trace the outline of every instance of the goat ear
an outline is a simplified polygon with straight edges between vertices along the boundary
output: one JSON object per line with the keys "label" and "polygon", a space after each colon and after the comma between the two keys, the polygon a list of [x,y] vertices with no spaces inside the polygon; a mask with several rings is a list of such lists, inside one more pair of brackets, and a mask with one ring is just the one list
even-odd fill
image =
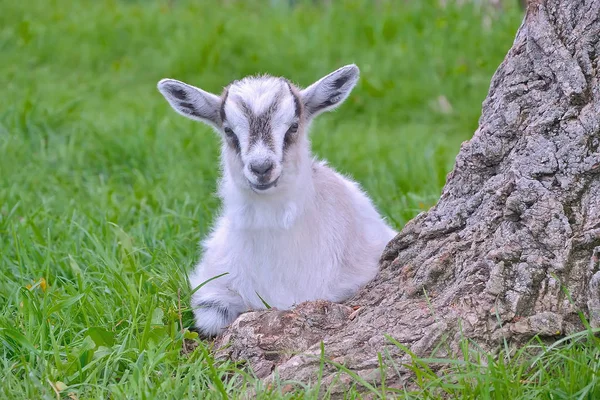
{"label": "goat ear", "polygon": [[191,119],[203,122],[218,128],[221,124],[220,115],[220,110],[221,100],[218,96],[182,82],[171,79],[163,79],[157,84],[158,89],[175,111],[182,115]]}
{"label": "goat ear", "polygon": [[356,65],[352,64],[343,67],[322,78],[305,89],[300,92],[304,106],[310,117],[313,117],[325,111],[332,110],[344,102],[358,81],[359,75],[359,69]]}

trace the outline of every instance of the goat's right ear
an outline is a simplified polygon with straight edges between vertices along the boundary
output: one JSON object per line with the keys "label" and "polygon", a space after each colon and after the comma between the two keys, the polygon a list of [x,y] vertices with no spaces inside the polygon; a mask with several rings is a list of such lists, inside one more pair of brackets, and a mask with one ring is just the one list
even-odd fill
{"label": "goat's right ear", "polygon": [[206,123],[217,128],[221,125],[220,114],[221,98],[211,93],[179,81],[171,79],[163,79],[157,85],[158,89],[176,112],[188,118]]}

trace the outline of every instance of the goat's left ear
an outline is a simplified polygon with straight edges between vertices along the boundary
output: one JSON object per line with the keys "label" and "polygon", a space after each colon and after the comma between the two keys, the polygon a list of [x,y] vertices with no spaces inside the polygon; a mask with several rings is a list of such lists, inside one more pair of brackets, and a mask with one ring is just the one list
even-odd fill
{"label": "goat's left ear", "polygon": [[352,64],[343,67],[327,75],[300,92],[304,107],[310,117],[313,117],[325,111],[332,110],[344,102],[358,81],[359,75],[359,69],[356,65]]}
{"label": "goat's left ear", "polygon": [[221,98],[215,95],[198,88],[176,80],[170,79],[162,79],[157,86],[158,89],[176,112],[191,119],[201,121],[217,128],[221,125],[220,112]]}

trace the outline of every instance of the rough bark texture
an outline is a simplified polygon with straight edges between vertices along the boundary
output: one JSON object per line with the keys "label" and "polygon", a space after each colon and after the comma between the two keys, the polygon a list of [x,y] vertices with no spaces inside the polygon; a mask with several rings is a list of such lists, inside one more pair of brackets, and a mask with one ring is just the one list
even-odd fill
{"label": "rough bark texture", "polygon": [[[259,377],[273,377],[274,371],[283,379],[313,381],[319,368],[320,340],[324,341],[325,355],[368,379],[379,377],[377,352],[401,358],[400,351],[383,336],[387,333],[419,355],[428,355],[442,342],[438,355],[454,351],[461,337],[468,337],[493,352],[505,339],[517,346],[535,335],[551,339],[583,328],[577,311],[584,311],[594,326],[600,326],[600,90],[598,82],[600,46],[600,0],[532,0],[512,48],[493,77],[477,131],[471,140],[463,144],[437,206],[410,221],[382,254],[380,275],[345,306],[323,302],[306,303],[290,311],[253,312],[242,315],[216,343],[220,345],[230,344],[220,354],[238,360],[247,360]],[[331,384],[336,368],[325,367],[324,382]],[[403,376],[388,375],[388,383],[401,383]]]}

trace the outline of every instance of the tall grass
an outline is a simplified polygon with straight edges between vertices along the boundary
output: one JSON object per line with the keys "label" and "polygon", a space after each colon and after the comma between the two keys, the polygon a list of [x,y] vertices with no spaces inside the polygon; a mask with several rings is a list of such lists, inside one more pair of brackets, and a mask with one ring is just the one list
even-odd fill
{"label": "tall grass", "polygon": [[[319,388],[267,389],[239,366],[214,360],[210,343],[200,341],[193,334],[186,274],[198,257],[197,241],[207,232],[220,203],[214,195],[219,141],[207,128],[174,115],[154,87],[163,76],[180,79],[217,92],[230,81],[247,74],[268,73],[286,76],[304,86],[345,63],[356,62],[362,70],[361,82],[347,103],[339,111],[323,117],[315,124],[311,136],[315,152],[362,183],[382,212],[398,227],[435,202],[460,145],[474,131],[490,77],[511,44],[521,16],[516,8],[492,15],[475,6],[440,6],[438,1],[379,1],[353,0],[324,5],[301,2],[290,8],[286,2],[168,0],[163,1],[109,0],[71,2],[64,0],[2,1],[0,11],[0,397],[13,399],[72,398],[208,398],[239,397],[250,387],[263,397],[313,398]],[[597,380],[597,342],[590,340],[550,350],[526,378],[533,384],[514,382],[512,389],[535,387],[557,396],[575,391],[574,376]],[[452,379],[429,374],[421,396],[430,397]],[[515,361],[504,375],[477,367],[482,379],[494,376],[512,379],[519,364]],[[464,393],[483,393],[465,387]]]}

